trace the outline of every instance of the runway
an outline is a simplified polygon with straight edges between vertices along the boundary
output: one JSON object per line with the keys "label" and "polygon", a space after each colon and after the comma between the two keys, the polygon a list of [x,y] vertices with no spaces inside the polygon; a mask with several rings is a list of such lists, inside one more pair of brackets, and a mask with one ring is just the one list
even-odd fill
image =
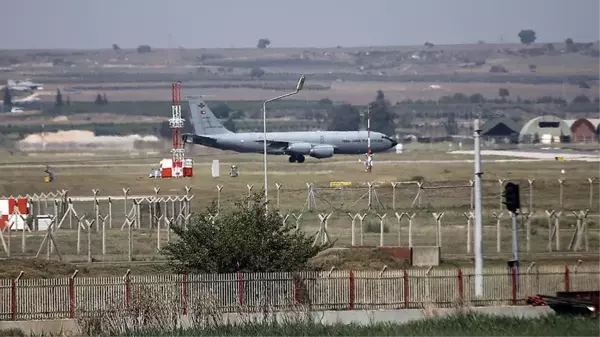
{"label": "runway", "polygon": [[[555,161],[557,157],[562,157],[567,161],[600,162],[600,154],[591,154],[547,152],[512,151],[498,150],[481,150],[482,156],[492,156],[517,157],[514,159],[504,159],[482,158],[482,163],[534,162],[547,161]],[[87,164],[81,163],[54,163],[50,165],[54,168],[71,168],[134,167],[142,167],[149,168],[156,165],[156,162],[140,163],[121,163],[108,162],[104,163]],[[377,160],[377,155],[375,155],[374,165],[389,164],[406,164],[410,165],[431,164],[442,164],[473,163],[475,159],[415,160]],[[291,167],[300,167],[303,165],[310,165],[331,166],[343,164],[362,164],[362,158],[355,160],[331,160],[325,159],[308,161],[302,164],[290,163]],[[20,164],[10,163],[12,164],[0,164],[0,168],[12,168],[16,169],[31,168],[45,168],[46,164],[39,163],[39,164],[26,163]],[[473,155],[473,151],[452,151],[448,154],[465,155]],[[206,162],[195,162],[193,166],[204,166],[208,167],[213,164],[207,160]],[[240,163],[229,161],[221,161],[220,164],[228,166],[231,165],[240,165]]]}

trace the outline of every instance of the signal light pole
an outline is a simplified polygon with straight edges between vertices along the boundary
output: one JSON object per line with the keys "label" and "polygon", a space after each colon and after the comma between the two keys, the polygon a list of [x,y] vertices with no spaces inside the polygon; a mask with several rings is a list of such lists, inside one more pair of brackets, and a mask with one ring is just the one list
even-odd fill
{"label": "signal light pole", "polygon": [[479,298],[483,297],[483,275],[482,230],[482,200],[481,177],[483,173],[481,168],[480,141],[480,134],[481,130],[479,124],[479,120],[478,118],[474,120],[474,152],[475,156],[474,161],[475,198],[474,202],[475,206],[475,237],[474,248],[475,258],[475,296]]}
{"label": "signal light pole", "polygon": [[518,244],[517,225],[516,216],[519,209],[520,211],[520,198],[519,185],[509,182],[505,186],[503,196],[505,200],[503,202],[506,206],[507,210],[509,210],[511,214],[512,225],[513,235],[513,258],[514,262],[518,267]]}

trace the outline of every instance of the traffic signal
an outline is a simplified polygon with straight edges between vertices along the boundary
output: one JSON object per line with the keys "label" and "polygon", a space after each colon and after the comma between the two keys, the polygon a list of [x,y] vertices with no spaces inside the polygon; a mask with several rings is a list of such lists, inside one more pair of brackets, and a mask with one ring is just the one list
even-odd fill
{"label": "traffic signal", "polygon": [[504,200],[503,204],[504,204],[508,210],[516,214],[517,210],[520,209],[520,204],[519,185],[510,182],[505,185],[503,196]]}

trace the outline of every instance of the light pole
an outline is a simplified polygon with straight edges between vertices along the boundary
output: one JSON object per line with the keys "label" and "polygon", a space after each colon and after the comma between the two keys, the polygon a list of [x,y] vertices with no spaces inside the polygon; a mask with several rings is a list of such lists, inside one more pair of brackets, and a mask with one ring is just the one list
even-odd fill
{"label": "light pole", "polygon": [[267,162],[267,142],[266,119],[266,103],[278,100],[283,98],[289,96],[296,94],[302,89],[305,81],[305,77],[306,76],[302,75],[297,84],[296,89],[294,92],[289,93],[267,100],[263,102],[263,138],[264,154],[263,152],[264,158],[264,184],[265,204],[265,208],[268,212],[268,193]]}

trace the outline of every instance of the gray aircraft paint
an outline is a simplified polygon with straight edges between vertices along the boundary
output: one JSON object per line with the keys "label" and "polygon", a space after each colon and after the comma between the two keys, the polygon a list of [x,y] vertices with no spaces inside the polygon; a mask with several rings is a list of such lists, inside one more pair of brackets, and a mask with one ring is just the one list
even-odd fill
{"label": "gray aircraft paint", "polygon": [[[304,131],[300,132],[267,132],[267,153],[275,155],[307,155],[317,158],[325,158],[330,157],[334,154],[365,154],[368,148],[367,131]],[[185,143],[193,143],[224,150],[231,150],[244,153],[263,153],[263,133],[234,133],[224,127],[200,97],[188,97],[191,119],[195,134],[184,134]],[[373,153],[385,152],[397,145],[397,142],[381,133],[371,131],[371,149]]]}

